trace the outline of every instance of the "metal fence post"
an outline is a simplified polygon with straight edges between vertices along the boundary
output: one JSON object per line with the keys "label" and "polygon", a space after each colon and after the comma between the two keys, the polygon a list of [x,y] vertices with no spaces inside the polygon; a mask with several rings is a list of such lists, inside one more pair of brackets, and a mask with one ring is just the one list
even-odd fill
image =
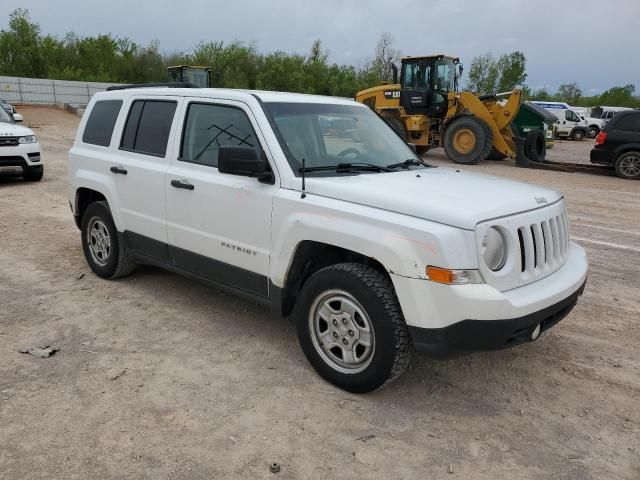
{"label": "metal fence post", "polygon": [[23,102],[22,85],[20,79],[20,77],[18,77],[17,80],[18,89],[19,97],[19,103],[25,103]]}
{"label": "metal fence post", "polygon": [[52,80],[52,85],[53,95],[54,103],[56,106],[58,102],[57,101],[56,89],[55,80]]}
{"label": "metal fence post", "polygon": [[87,100],[86,104],[88,104],[91,98],[90,89],[90,87],[88,83],[86,84],[87,92]]}

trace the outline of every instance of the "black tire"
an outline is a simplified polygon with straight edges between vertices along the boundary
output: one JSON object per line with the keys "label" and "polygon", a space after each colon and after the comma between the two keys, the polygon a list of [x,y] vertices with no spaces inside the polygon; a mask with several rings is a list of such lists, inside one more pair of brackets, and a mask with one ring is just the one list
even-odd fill
{"label": "black tire", "polygon": [[[444,134],[444,146],[447,156],[455,162],[463,164],[475,164],[487,157],[491,150],[492,146],[492,133],[490,127],[482,120],[476,117],[470,116],[463,116],[452,121],[446,128]],[[454,140],[457,134],[463,130],[470,132],[474,138],[474,144],[470,146],[469,150],[465,151],[456,148]]]}
{"label": "black tire", "polygon": [[544,163],[546,156],[546,143],[544,135],[542,131],[538,129],[533,129],[528,132],[525,138],[524,151],[525,155],[530,161],[538,163]]}
{"label": "black tire", "polygon": [[595,125],[591,126],[590,125],[589,138],[596,138],[598,134],[600,131],[599,127]]}
{"label": "black tire", "polygon": [[26,181],[40,181],[43,177],[43,165],[38,165],[40,166],[23,167],[23,179]]}
{"label": "black tire", "polygon": [[507,158],[508,157],[504,154],[492,148],[488,155],[487,155],[486,159],[491,160],[503,160]]}
{"label": "black tire", "polygon": [[421,155],[427,152],[430,148],[430,146],[420,145],[416,145],[416,153],[419,155]]}
{"label": "black tire", "polygon": [[620,178],[632,180],[640,180],[640,151],[630,151],[619,155],[615,162],[615,169],[616,173]]}
{"label": "black tire", "polygon": [[[135,267],[135,260],[130,254],[127,247],[121,242],[107,203],[103,200],[89,204],[85,211],[81,223],[81,234],[83,250],[88,264],[95,274],[105,279],[116,279],[130,274]],[[96,254],[94,248],[90,244],[96,245],[98,241],[90,235],[90,230],[94,230],[103,235],[104,243],[103,253]],[[107,236],[103,234],[106,229]]]}
{"label": "black tire", "polygon": [[575,141],[581,141],[584,139],[585,135],[583,131],[581,130],[576,130],[572,133],[571,138]]}
{"label": "black tire", "polygon": [[401,120],[395,117],[387,116],[383,116],[384,121],[393,129],[396,134],[406,142],[407,140],[407,134],[405,126]]}
{"label": "black tire", "polygon": [[[399,376],[410,363],[413,349],[410,337],[390,278],[382,272],[361,264],[353,263],[343,263],[324,268],[311,276],[304,284],[292,312],[297,325],[298,338],[305,356],[321,377],[337,386],[352,393],[366,393],[386,385]],[[346,323],[344,316],[334,327],[326,320],[327,335],[331,334],[333,349],[325,348],[315,331],[316,322],[323,322],[311,312],[316,310],[315,305],[327,298],[328,305],[339,305],[339,309],[345,308],[340,301],[331,301],[332,295],[349,294],[361,308],[365,319],[357,313],[353,315],[354,323]],[[328,350],[339,349],[343,360],[347,355],[340,342],[352,341],[351,349],[356,352],[363,329],[356,326],[360,322],[370,327],[372,340],[369,355],[360,370],[351,372],[338,370],[341,366],[336,364]],[[346,340],[353,336],[351,328],[356,330],[358,340]],[[344,329],[339,335],[337,329]],[[336,306],[331,308],[337,312]],[[333,343],[333,338],[339,339]]]}

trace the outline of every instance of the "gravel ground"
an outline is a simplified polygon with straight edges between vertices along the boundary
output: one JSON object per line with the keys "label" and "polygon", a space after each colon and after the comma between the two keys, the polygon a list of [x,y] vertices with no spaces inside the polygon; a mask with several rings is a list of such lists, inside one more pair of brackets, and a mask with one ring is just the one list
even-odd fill
{"label": "gravel ground", "polygon": [[[142,267],[126,279],[110,282],[96,278],[86,265],[66,197],[66,156],[78,123],[78,117],[52,108],[23,107],[19,110],[41,138],[46,166],[44,181],[30,184],[9,177],[0,182],[0,478],[132,478],[410,478],[640,479],[640,343],[638,303],[640,296],[640,183],[611,177],[519,169],[510,162],[489,162],[465,168],[562,189],[567,197],[574,238],[587,248],[591,266],[587,290],[573,313],[538,341],[505,351],[474,355],[443,363],[418,356],[407,373],[387,389],[363,396],[347,394],[322,381],[310,368],[298,347],[293,323],[270,314],[266,309],[155,268]],[[549,159],[577,162],[586,159],[592,142],[556,142]],[[55,356],[43,360],[19,352],[20,348],[45,344],[62,348]],[[436,164],[451,165],[437,150],[425,156]],[[272,461],[281,464],[280,474],[269,473]]]}

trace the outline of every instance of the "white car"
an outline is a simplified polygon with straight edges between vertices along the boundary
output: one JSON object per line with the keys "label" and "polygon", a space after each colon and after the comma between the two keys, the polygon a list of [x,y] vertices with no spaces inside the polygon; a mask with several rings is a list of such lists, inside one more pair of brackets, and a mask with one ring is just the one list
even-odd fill
{"label": "white car", "polygon": [[[280,314],[294,316],[302,349],[313,367],[327,380],[351,392],[367,392],[387,384],[407,367],[413,349],[441,358],[514,346],[537,338],[571,311],[585,287],[588,265],[584,249],[569,240],[569,223],[562,194],[545,188],[425,163],[366,105],[343,99],[295,94],[217,89],[123,88],[96,94],[89,104],[69,154],[69,203],[81,233],[82,248],[90,268],[102,278],[118,278],[130,273],[137,262],[150,263],[261,302]],[[321,128],[329,119],[333,129],[349,128],[348,136]]]}
{"label": "white car", "polygon": [[31,129],[16,124],[16,121],[21,122],[23,117],[19,114],[10,114],[4,109],[0,107],[0,173],[8,170],[10,171],[21,170],[23,178],[28,181],[38,181],[42,179],[43,175],[43,164],[41,153],[40,146],[34,133]]}

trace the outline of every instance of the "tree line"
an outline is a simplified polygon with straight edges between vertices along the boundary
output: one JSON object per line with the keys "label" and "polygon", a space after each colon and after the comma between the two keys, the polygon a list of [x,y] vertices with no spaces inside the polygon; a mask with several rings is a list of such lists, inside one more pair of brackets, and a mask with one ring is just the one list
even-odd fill
{"label": "tree line", "polygon": [[[218,87],[276,90],[348,97],[354,97],[357,91],[391,80],[392,72],[391,63],[399,60],[400,52],[394,48],[392,35],[386,32],[381,35],[370,60],[360,66],[332,63],[320,40],[314,41],[307,55],[282,52],[260,53],[255,43],[211,41],[198,43],[192,51],[167,54],[161,52],[157,41],[143,47],[128,38],[104,34],[82,37],[70,32],[61,38],[42,32],[39,24],[32,21],[28,10],[18,9],[10,13],[8,28],[0,31],[0,75],[71,80],[123,83],[161,82],[167,80],[167,66],[185,64],[208,66],[212,68],[212,85]],[[508,91],[519,85],[523,87],[525,99],[564,101],[577,106],[602,105],[640,107],[640,97],[636,96],[634,84],[613,87],[599,95],[586,96],[575,82],[561,85],[555,93],[545,89],[533,90],[526,86],[526,57],[521,51],[515,51],[495,57],[489,53],[474,57],[468,71],[466,89],[479,93]]]}
{"label": "tree line", "polygon": [[255,43],[213,41],[199,43],[192,51],[167,54],[161,53],[158,41],[142,46],[129,39],[106,34],[84,37],[69,32],[62,38],[42,32],[39,24],[32,21],[28,10],[18,9],[10,13],[8,28],[0,31],[0,75],[50,79],[128,83],[158,82],[167,81],[167,66],[184,64],[208,66],[212,68],[212,84],[217,87],[277,90],[348,97],[353,97],[358,90],[390,80],[389,60],[397,60],[398,53],[392,47],[393,38],[388,32],[381,36],[371,60],[359,67],[330,62],[320,40],[314,41],[307,55],[282,52],[260,53]]}

